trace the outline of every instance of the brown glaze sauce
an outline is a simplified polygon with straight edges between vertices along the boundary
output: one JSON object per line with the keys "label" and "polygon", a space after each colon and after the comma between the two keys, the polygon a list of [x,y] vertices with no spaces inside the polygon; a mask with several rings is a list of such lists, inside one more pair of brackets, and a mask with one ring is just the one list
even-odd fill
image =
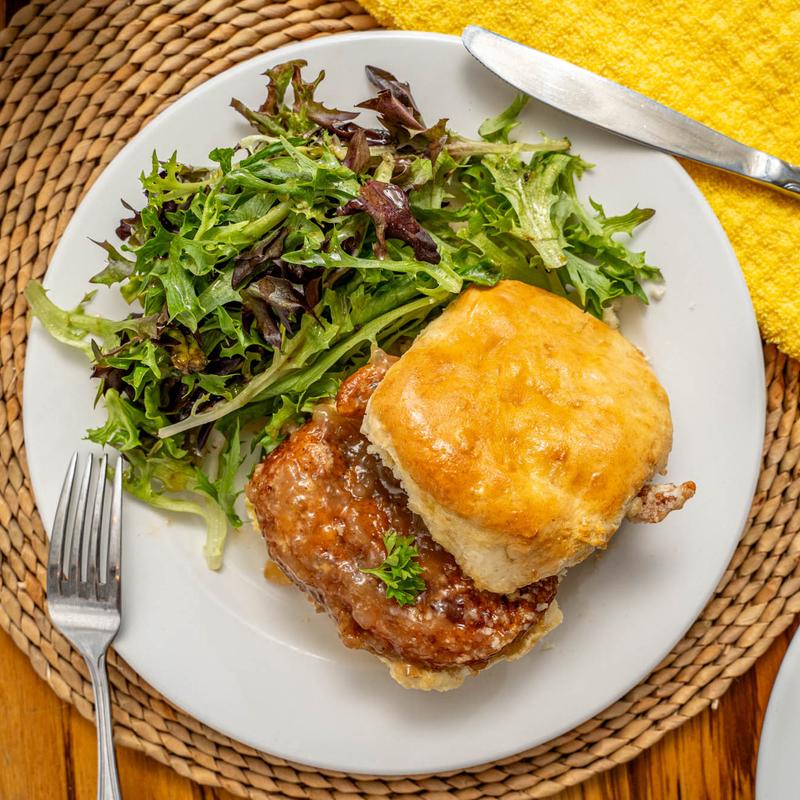
{"label": "brown glaze sauce", "polygon": [[[319,406],[311,421],[295,432],[258,467],[247,490],[271,556],[284,572],[336,621],[341,638],[348,647],[366,649],[378,655],[431,669],[459,666],[479,667],[527,632],[541,618],[556,594],[557,578],[546,579],[507,596],[477,590],[449,553],[433,541],[422,520],[408,509],[405,494],[391,472],[368,449],[368,440],[359,432],[367,401],[392,362],[382,354],[341,384],[335,405]],[[385,557],[383,534],[389,529],[415,537],[427,587],[413,605],[403,606],[386,597],[382,581],[359,570],[380,565]]]}

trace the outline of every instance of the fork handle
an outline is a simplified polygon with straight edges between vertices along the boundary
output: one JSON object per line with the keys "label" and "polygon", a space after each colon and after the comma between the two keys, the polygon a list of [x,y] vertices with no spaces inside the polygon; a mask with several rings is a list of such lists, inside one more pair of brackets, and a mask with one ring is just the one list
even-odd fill
{"label": "fork handle", "polygon": [[105,652],[95,659],[87,659],[95,696],[95,710],[98,739],[98,787],[97,796],[98,800],[121,800],[121,795],[114,747],[109,687]]}

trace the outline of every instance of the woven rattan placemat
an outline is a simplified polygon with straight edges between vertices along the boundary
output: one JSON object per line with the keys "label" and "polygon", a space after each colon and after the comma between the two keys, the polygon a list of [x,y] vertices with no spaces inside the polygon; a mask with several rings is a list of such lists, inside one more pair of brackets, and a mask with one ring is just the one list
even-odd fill
{"label": "woven rattan placemat", "polygon": [[[27,6],[0,35],[0,258],[4,269],[0,291],[0,382],[0,624],[30,659],[37,673],[86,717],[92,717],[92,695],[84,663],[50,624],[44,609],[46,538],[33,501],[25,456],[20,412],[26,334],[26,306],[22,293],[28,278],[43,275],[53,248],[84,192],[105,166],[142,125],[181,94],[239,61],[291,41],[335,32],[373,28],[376,24],[354,1],[184,0],[172,4],[150,0],[68,0]],[[428,798],[545,797],[635,756],[725,693],[732,679],[746,671],[800,610],[798,566],[800,420],[798,414],[798,364],[770,347],[765,348],[768,403],[764,459],[750,524],[713,598],[688,633],[647,679],[607,710],[559,739],[492,765],[434,777],[390,780],[322,772],[254,751],[203,726],[161,697],[119,658],[110,656],[117,740],[173,767],[178,773],[248,798],[344,798],[405,795]]]}

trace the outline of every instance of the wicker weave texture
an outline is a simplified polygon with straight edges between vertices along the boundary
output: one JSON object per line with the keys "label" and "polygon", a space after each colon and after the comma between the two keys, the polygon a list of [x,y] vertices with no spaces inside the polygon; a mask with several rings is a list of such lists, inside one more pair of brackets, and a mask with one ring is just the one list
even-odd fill
{"label": "wicker weave texture", "polygon": [[[43,276],[53,248],[84,193],[105,166],[142,125],[180,95],[236,63],[289,42],[342,31],[371,29],[376,24],[354,1],[185,0],[172,4],[143,0],[68,0],[25,7],[0,36],[0,378],[0,623],[58,695],[91,719],[93,711],[91,688],[83,661],[52,627],[45,612],[46,539],[31,493],[22,432],[21,397],[26,335],[26,306],[22,292],[29,278]],[[118,657],[110,657],[117,741],[146,753],[185,776],[247,798],[310,798],[317,800],[402,796],[426,798],[542,798],[630,759],[720,697],[735,677],[749,669],[800,609],[800,554],[798,365],[770,346],[765,349],[768,404],[763,464],[749,525],[715,594],[689,632],[646,680],[601,714],[554,741],[494,764],[445,775],[391,780],[318,771],[260,753],[220,735],[169,704]]]}

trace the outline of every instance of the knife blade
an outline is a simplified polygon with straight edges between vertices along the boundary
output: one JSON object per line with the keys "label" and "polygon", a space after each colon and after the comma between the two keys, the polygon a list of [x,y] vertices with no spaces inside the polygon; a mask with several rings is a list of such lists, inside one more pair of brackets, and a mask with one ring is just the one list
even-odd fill
{"label": "knife blade", "polygon": [[517,89],[544,103],[619,136],[649,147],[733,173],[794,195],[800,196],[800,168],[779,158],[743,144],[639,93],[568,62],[528,47],[481,27],[471,25],[464,29],[461,39],[469,53],[492,72]]}

